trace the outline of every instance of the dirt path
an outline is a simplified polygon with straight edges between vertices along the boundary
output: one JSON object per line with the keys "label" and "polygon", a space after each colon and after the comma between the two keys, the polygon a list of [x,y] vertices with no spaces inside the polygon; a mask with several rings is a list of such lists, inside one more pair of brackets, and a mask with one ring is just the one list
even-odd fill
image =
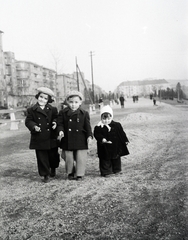
{"label": "dirt path", "polygon": [[[121,122],[125,129],[130,141],[128,147],[131,154],[122,158],[123,175],[101,178],[99,174],[95,140],[91,146],[88,157],[86,178],[83,182],[69,181],[65,180],[64,164],[63,159],[56,178],[47,184],[42,184],[36,171],[36,160],[33,151],[23,148],[16,152],[16,147],[12,148],[15,150],[12,154],[6,155],[1,159],[0,164],[1,187],[0,191],[1,203],[0,239],[50,239],[54,240],[61,239],[114,239],[137,240],[184,240],[188,239],[188,234],[186,221],[187,217],[187,183],[188,173],[187,168],[188,150],[187,146],[188,138],[188,107],[176,107],[162,104],[154,108],[150,106],[141,108],[139,112],[134,112],[125,117],[121,116]],[[25,144],[25,140],[21,139],[21,145]]]}

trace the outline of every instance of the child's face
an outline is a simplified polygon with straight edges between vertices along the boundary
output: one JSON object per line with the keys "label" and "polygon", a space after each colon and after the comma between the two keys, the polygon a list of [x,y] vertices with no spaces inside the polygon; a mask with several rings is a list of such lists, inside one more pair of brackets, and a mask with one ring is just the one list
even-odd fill
{"label": "child's face", "polygon": [[37,101],[38,101],[39,105],[41,106],[45,106],[47,104],[48,100],[48,95],[43,93],[40,93],[40,94]]}
{"label": "child's face", "polygon": [[101,120],[104,125],[106,125],[110,124],[112,120],[112,117],[109,113],[108,115],[104,115],[104,117],[102,114],[101,119]]}
{"label": "child's face", "polygon": [[80,98],[77,96],[72,96],[74,97],[70,97],[67,102],[68,102],[68,104],[72,111],[76,111],[80,106],[82,102]]}

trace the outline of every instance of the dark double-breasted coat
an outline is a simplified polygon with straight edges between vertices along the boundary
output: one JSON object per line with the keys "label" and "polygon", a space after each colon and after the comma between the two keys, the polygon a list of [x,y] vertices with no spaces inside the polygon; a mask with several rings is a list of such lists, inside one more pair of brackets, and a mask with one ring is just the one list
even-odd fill
{"label": "dark double-breasted coat", "polygon": [[69,107],[64,108],[66,109],[60,110],[58,117],[58,132],[63,131],[64,132],[64,136],[61,140],[61,142],[60,147],[64,150],[71,150],[69,151],[77,150],[81,150],[88,149],[87,139],[91,136],[92,138],[92,131],[90,123],[90,117],[88,112],[81,108],[80,108],[73,112]]}
{"label": "dark double-breasted coat", "polygon": [[[109,125],[111,129],[110,130],[105,126],[95,126],[94,131],[94,137],[96,138],[97,142],[98,157],[102,159],[115,159],[122,156],[127,155],[129,154],[128,147],[127,149],[126,143],[130,142],[129,141],[123,129],[121,124],[118,122],[112,121]],[[104,137],[107,141],[111,141],[113,143],[103,143],[102,140]]]}
{"label": "dark double-breasted coat", "polygon": [[[58,114],[57,108],[52,106],[49,104],[46,105],[44,109],[41,109],[38,103],[35,104],[35,105],[27,109],[27,116],[25,122],[26,127],[30,130],[31,135],[30,142],[30,149],[43,150],[48,150],[52,148],[58,147],[57,134],[57,129],[53,130],[52,127],[52,122],[57,122],[57,118]],[[41,132],[36,132],[34,129],[35,125],[41,128]]]}

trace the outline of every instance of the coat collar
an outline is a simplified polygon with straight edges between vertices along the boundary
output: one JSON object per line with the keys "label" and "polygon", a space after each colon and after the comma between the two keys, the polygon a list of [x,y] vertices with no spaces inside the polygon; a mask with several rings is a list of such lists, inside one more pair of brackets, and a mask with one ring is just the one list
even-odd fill
{"label": "coat collar", "polygon": [[[78,108],[75,112],[78,113],[84,113],[84,110],[82,108]],[[68,112],[70,109],[71,108],[67,107],[63,109],[64,112]]]}
{"label": "coat collar", "polygon": [[38,103],[37,103],[33,106],[33,110],[41,113],[47,116],[47,114],[52,108],[52,106],[48,104],[47,103],[44,109],[41,109]]}

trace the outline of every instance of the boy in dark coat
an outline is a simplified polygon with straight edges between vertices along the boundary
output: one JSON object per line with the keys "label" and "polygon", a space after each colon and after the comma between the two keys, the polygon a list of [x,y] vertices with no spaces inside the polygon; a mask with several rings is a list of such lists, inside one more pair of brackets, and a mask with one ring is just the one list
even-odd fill
{"label": "boy in dark coat", "polygon": [[56,107],[51,106],[49,103],[53,102],[54,92],[50,89],[45,87],[41,87],[37,89],[39,93],[35,96],[37,99],[37,103],[33,106],[27,109],[27,116],[25,122],[26,127],[30,130],[31,135],[30,144],[30,149],[35,149],[36,153],[38,170],[40,176],[44,177],[44,182],[48,182],[49,176],[54,177],[56,174],[56,168],[58,168],[60,160],[58,150],[57,131],[56,133],[58,111]]}
{"label": "boy in dark coat", "polygon": [[[69,106],[64,109],[60,111],[58,117],[58,127],[59,137],[61,137],[61,144],[60,146],[63,150],[65,154],[65,166],[69,181],[75,179],[78,180],[82,180],[85,174],[87,155],[88,145],[92,138],[92,131],[91,129],[89,113],[80,107],[82,102],[83,98],[82,94],[78,91],[72,91],[66,96],[66,101]],[[76,163],[76,167],[74,167],[74,160]]]}
{"label": "boy in dark coat", "polygon": [[127,150],[127,145],[129,141],[120,123],[118,122],[113,121],[113,112],[112,108],[109,105],[105,106],[101,109],[101,120],[98,124],[94,129],[94,137],[96,138],[97,142],[97,146],[99,161],[99,167],[101,175],[105,177],[111,174],[116,174],[121,172],[121,156],[128,155],[129,153],[128,148]]}

